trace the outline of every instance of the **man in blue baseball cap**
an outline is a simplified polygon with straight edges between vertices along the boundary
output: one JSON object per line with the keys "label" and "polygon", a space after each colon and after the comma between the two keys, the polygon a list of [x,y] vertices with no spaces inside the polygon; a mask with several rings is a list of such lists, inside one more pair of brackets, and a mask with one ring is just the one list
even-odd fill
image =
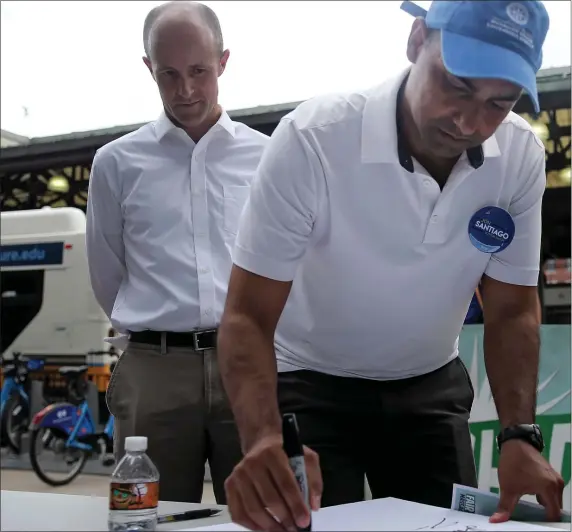
{"label": "man in blue baseball cap", "polygon": [[[464,149],[479,145],[492,135],[524,91],[532,101],[535,111],[539,112],[536,75],[542,64],[542,48],[549,24],[549,17],[543,4],[538,1],[515,2],[490,0],[482,1],[434,1],[427,12],[409,2],[404,2],[401,8],[417,16],[412,29],[408,45],[408,57],[415,65],[410,74],[409,93],[419,87],[417,98],[410,98],[409,107],[425,151],[440,154],[451,162]],[[481,114],[480,127],[466,118],[468,106],[487,94],[496,97],[481,108],[473,106],[473,111]],[[426,61],[426,40],[434,41],[437,61]]]}
{"label": "man in blue baseball cap", "polygon": [[[430,30],[439,30],[441,41],[441,54],[443,63],[448,72],[456,77],[474,79],[504,80],[524,90],[532,100],[536,113],[539,109],[536,75],[542,64],[542,45],[548,30],[549,19],[544,5],[539,1],[513,2],[488,0],[490,1],[453,1],[433,2],[428,12],[417,11],[420,21],[416,23],[417,29],[422,26]],[[418,7],[405,1],[402,8],[415,14]]]}
{"label": "man in blue baseball cap", "polygon": [[[363,500],[365,475],[374,498],[391,497],[450,508],[453,484],[477,485],[469,424],[474,392],[468,373],[459,357],[458,343],[465,315],[478,285],[483,304],[485,365],[501,428],[498,432],[500,503],[492,522],[507,521],[522,495],[533,493],[546,508],[547,521],[560,520],[564,482],[542,455],[544,444],[540,428],[535,422],[540,320],[538,290],[542,198],[546,183],[544,146],[523,118],[510,111],[525,92],[539,110],[535,76],[542,63],[542,48],[548,29],[548,16],[541,1],[435,1],[427,12],[418,8],[407,45],[407,56],[412,65],[399,75],[370,90],[312,98],[283,118],[274,132],[262,158],[239,226],[227,299],[217,342],[221,373],[239,429],[244,456],[225,483],[232,520],[252,530],[286,530],[309,526],[311,509]],[[295,412],[305,453],[309,497],[305,502],[283,449],[280,414]]]}

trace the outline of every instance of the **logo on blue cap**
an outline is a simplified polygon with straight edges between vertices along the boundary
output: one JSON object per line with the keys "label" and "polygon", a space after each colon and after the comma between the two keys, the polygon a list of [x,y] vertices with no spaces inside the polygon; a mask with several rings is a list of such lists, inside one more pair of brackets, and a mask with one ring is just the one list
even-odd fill
{"label": "logo on blue cap", "polygon": [[505,210],[501,208],[492,206],[488,206],[476,212],[470,220],[468,228],[469,238],[473,246],[483,253],[495,253],[503,250],[508,247],[514,238],[515,230],[515,224],[510,214]]}
{"label": "logo on blue cap", "polygon": [[519,25],[524,26],[528,23],[529,17],[529,13],[525,5],[518,3],[512,3],[507,6],[506,12],[509,18],[514,22]]}

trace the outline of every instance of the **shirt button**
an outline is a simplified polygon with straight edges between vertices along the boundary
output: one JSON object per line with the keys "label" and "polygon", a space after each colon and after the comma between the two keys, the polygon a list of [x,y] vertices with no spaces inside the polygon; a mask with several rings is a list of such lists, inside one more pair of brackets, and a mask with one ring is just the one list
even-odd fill
{"label": "shirt button", "polygon": [[209,315],[212,313],[212,309],[208,308],[204,310],[204,314],[208,316]]}
{"label": "shirt button", "polygon": [[199,231],[201,232],[196,232],[196,236],[199,237],[203,237],[205,236],[205,232]]}
{"label": "shirt button", "polygon": [[438,215],[432,215],[431,220],[432,223],[436,223],[438,219]]}
{"label": "shirt button", "polygon": [[207,268],[202,268],[199,270],[201,274],[204,274],[209,273],[209,269]]}
{"label": "shirt button", "polygon": [[426,180],[428,179],[424,180],[424,185],[425,187],[429,187],[431,183],[430,180]]}

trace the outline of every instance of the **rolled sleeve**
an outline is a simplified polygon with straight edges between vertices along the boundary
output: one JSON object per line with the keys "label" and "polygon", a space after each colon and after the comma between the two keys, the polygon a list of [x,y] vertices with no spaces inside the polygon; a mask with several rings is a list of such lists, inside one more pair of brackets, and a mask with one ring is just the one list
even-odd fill
{"label": "rolled sleeve", "polygon": [[535,142],[529,149],[532,161],[529,165],[529,171],[524,173],[521,187],[516,192],[508,210],[513,218],[515,225],[515,235],[511,244],[504,250],[492,256],[485,271],[486,275],[499,281],[511,284],[527,286],[536,286],[538,282],[542,226],[542,200],[546,185],[545,160],[544,148],[540,149]]}
{"label": "rolled sleeve", "polygon": [[305,253],[308,241],[313,229],[323,178],[323,172],[318,156],[291,119],[287,117],[282,119],[272,136],[261,159],[256,176],[251,187],[251,192],[242,214],[233,254],[233,263],[248,271],[274,280],[285,281],[293,280],[299,263]]}

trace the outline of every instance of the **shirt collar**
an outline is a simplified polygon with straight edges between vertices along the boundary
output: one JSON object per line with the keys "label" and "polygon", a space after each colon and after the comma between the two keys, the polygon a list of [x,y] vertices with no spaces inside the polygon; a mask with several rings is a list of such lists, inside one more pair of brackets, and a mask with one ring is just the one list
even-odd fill
{"label": "shirt collar", "polygon": [[225,129],[234,139],[236,132],[236,125],[234,121],[233,122],[229,115],[223,109],[221,115],[215,126],[223,127],[221,128]]}
{"label": "shirt collar", "polygon": [[[159,117],[153,124],[157,138],[160,142],[168,133],[174,132],[177,134],[182,134],[186,137],[189,138],[184,131],[173,123],[168,117],[164,111],[162,111]],[[236,131],[236,124],[232,121],[227,112],[223,108],[221,115],[216,123],[209,132],[221,129],[227,131],[234,139]]]}
{"label": "shirt collar", "polygon": [[[368,93],[362,120],[362,136],[361,151],[362,163],[400,163],[402,167],[410,172],[414,171],[413,160],[400,133],[399,120],[397,113],[397,104],[401,89],[411,69],[407,68],[398,76],[377,87]],[[478,169],[483,163],[485,158],[500,156],[501,152],[494,134],[482,144],[484,145],[467,150],[467,159],[473,168]]]}

